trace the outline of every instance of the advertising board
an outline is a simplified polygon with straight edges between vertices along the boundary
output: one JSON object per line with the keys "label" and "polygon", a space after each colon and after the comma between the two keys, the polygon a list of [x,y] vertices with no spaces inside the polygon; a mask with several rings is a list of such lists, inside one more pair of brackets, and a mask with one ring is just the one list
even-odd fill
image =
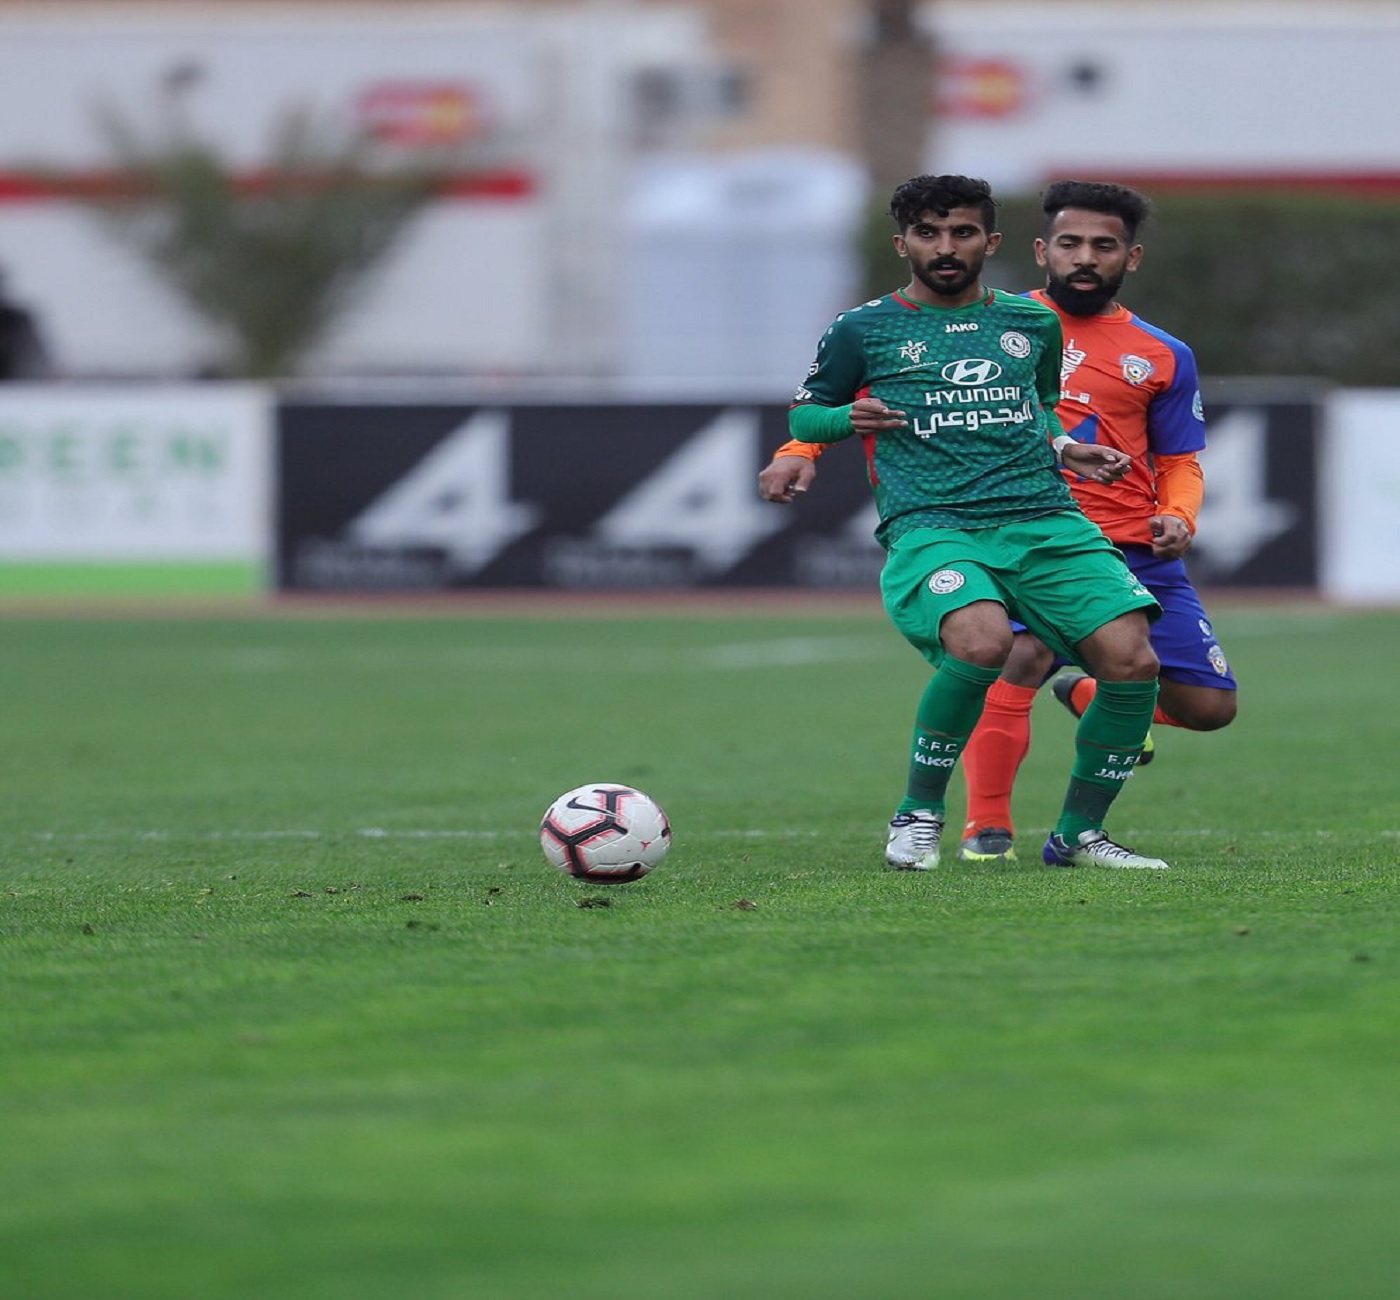
{"label": "advertising board", "polygon": [[261,584],[270,529],[267,510],[270,391],[253,385],[193,385],[164,387],[111,387],[15,386],[0,394],[0,591],[104,588],[118,574],[118,586],[161,591],[181,582],[181,573],[216,590],[255,590]]}
{"label": "advertising board", "polygon": [[[439,591],[488,587],[593,589],[758,586],[874,589],[882,562],[860,446],[854,441],[838,444],[822,458],[815,488],[793,507],[765,503],[756,496],[756,474],[787,436],[784,404],[463,404],[413,405],[295,402],[282,405],[278,415],[276,581],[282,589],[321,591]],[[1211,408],[1212,445],[1207,454],[1208,499],[1192,564],[1203,585],[1306,587],[1317,582],[1316,506],[1317,406],[1303,397],[1278,402],[1257,397],[1218,400]]]}

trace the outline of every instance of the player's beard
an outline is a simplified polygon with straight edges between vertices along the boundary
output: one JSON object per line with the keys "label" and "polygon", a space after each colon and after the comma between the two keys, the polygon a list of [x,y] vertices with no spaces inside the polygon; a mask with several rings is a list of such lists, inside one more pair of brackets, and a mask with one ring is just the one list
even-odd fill
{"label": "player's beard", "polygon": [[[1068,314],[1085,317],[1099,314],[1115,299],[1122,285],[1125,272],[1110,280],[1092,272],[1077,272],[1068,277],[1057,277],[1052,275],[1047,278],[1046,295],[1058,306]],[[1069,280],[1080,277],[1092,277],[1095,283],[1092,287],[1075,287]]]}
{"label": "player's beard", "polygon": [[[914,276],[932,292],[941,297],[954,297],[963,293],[980,278],[985,259],[980,257],[971,262],[963,262],[953,258],[937,258],[923,267],[912,265]],[[959,269],[962,273],[950,279],[941,279],[932,274],[936,269]]]}

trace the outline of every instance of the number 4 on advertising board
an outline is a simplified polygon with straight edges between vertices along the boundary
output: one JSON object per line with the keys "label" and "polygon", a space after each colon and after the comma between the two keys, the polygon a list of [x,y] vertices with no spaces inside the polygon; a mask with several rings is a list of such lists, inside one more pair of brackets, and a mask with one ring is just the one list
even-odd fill
{"label": "number 4 on advertising board", "polygon": [[[762,502],[754,489],[759,431],[757,411],[726,409],[690,437],[597,519],[589,531],[590,543],[637,552],[688,551],[698,572],[713,576],[725,573],[789,520]],[[547,523],[545,505],[511,499],[511,415],[501,411],[475,412],[347,525],[346,539],[361,546],[403,551],[432,550],[445,554],[455,575],[466,577],[480,572],[520,537]],[[629,464],[626,477],[634,475],[637,467]]]}
{"label": "number 4 on advertising board", "polygon": [[510,419],[504,412],[486,411],[473,414],[347,526],[347,537],[362,545],[395,549],[432,548],[445,552],[455,572],[468,576],[487,566],[500,552],[539,523],[541,512],[537,506],[510,499]]}
{"label": "number 4 on advertising board", "polygon": [[678,547],[691,551],[699,568],[713,577],[730,569],[767,537],[784,527],[789,520],[760,500],[754,486],[756,477],[755,452],[759,440],[758,414],[750,410],[726,410],[691,437],[656,470],[619,501],[594,527],[594,536],[605,543],[643,548]]}

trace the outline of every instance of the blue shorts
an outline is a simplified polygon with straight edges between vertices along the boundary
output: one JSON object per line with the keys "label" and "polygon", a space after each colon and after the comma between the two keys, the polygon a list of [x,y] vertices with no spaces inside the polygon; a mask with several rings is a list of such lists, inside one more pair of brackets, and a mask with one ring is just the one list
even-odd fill
{"label": "blue shorts", "polygon": [[[1198,595],[1190,581],[1183,560],[1155,558],[1149,545],[1132,544],[1119,546],[1129,568],[1161,605],[1163,614],[1150,625],[1150,641],[1161,663],[1160,676],[1182,684],[1235,691],[1238,686]],[[1056,669],[1070,661],[1057,658]],[[1016,630],[1024,630],[1024,625],[1016,623]]]}

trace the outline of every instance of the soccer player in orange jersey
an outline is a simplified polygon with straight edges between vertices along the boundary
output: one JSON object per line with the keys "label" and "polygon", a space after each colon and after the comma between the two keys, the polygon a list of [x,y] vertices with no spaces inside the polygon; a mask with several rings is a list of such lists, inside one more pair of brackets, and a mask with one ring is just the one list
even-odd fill
{"label": "soccer player in orange jersey", "polygon": [[[1045,225],[1035,244],[1036,262],[1046,270],[1047,286],[1028,295],[1053,308],[1061,317],[1065,342],[1058,412],[1066,431],[1080,441],[1111,445],[1134,458],[1130,473],[1110,486],[1069,475],[1071,489],[1085,512],[1123,552],[1129,566],[1164,609],[1152,627],[1151,640],[1162,665],[1156,723],[1203,731],[1226,727],[1236,716],[1236,683],[1182,560],[1191,543],[1204,489],[1197,453],[1205,447],[1205,427],[1195,358],[1186,344],[1139,318],[1116,301],[1123,282],[1144,255],[1136,234],[1151,210],[1147,198],[1125,186],[1098,182],[1060,181],[1043,194]],[[1037,690],[1062,662],[1034,634],[1021,630],[999,680],[989,690],[980,722],[963,755],[968,791],[968,817],[959,856],[967,860],[1007,860],[1015,858],[1011,796],[1016,774],[1030,746],[1030,711]],[[812,483],[819,446],[788,442],[759,476],[760,494],[770,501],[791,502]],[[1094,679],[1076,670],[1053,681],[1055,697],[1078,717],[1097,690]]]}

